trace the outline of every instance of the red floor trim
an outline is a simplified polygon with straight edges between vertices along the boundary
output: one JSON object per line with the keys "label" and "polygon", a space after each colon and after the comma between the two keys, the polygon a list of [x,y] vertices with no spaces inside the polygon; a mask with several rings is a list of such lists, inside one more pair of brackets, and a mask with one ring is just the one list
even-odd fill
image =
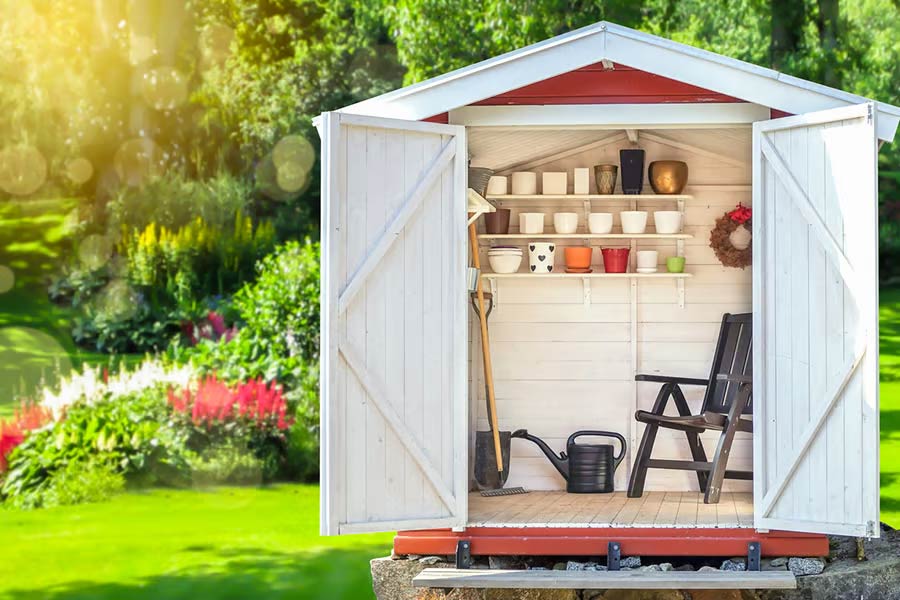
{"label": "red floor trim", "polygon": [[609,529],[579,528],[470,528],[462,532],[443,530],[412,531],[398,532],[394,540],[395,554],[454,555],[458,540],[470,540],[472,555],[547,555],[598,556],[606,554],[608,541],[620,541],[622,554],[654,556],[744,556],[747,552],[747,543],[760,540],[762,556],[826,556],[829,550],[827,537],[823,535],[775,531],[763,534],[747,528],[724,529],[704,528],[690,529],[668,528],[613,528]]}

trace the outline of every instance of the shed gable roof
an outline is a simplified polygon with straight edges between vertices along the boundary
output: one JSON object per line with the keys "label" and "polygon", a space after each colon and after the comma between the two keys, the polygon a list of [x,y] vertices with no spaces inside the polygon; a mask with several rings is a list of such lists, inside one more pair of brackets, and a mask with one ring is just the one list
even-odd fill
{"label": "shed gable roof", "polygon": [[[695,86],[786,112],[796,114],[867,102],[867,98],[787,75],[762,67],[604,21],[451,72],[434,78],[345,107],[340,112],[414,120],[424,119],[606,60],[660,75]],[[875,101],[878,113],[878,134],[881,139],[891,141],[900,122],[900,107]]]}

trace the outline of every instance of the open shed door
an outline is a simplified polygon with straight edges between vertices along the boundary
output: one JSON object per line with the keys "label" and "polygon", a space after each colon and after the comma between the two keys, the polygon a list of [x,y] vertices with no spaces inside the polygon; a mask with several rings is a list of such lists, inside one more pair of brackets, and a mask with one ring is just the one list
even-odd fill
{"label": "open shed door", "polygon": [[875,537],[879,535],[878,305],[877,146],[874,105],[865,104],[755,123],[753,132],[754,340],[754,494],[755,524],[757,528]]}
{"label": "open shed door", "polygon": [[465,526],[467,502],[466,229],[466,148],[464,127],[332,113],[325,113],[320,126],[322,141],[322,209],[321,530],[325,535],[406,529]]}

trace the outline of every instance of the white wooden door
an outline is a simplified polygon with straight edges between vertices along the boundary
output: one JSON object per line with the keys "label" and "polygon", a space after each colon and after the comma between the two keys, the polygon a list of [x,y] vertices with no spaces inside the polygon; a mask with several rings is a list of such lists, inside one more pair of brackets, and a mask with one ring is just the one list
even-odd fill
{"label": "white wooden door", "polygon": [[756,528],[878,537],[879,514],[878,311],[877,141],[872,103],[754,123],[753,139],[754,426],[754,507]]}
{"label": "white wooden door", "polygon": [[466,225],[466,144],[464,127],[330,113],[322,119],[322,340],[321,381],[321,531],[325,535],[464,526],[467,506]]}

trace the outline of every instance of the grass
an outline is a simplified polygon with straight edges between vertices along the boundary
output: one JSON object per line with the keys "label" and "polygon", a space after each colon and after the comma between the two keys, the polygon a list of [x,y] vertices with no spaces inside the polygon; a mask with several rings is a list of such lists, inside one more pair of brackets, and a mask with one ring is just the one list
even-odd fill
{"label": "grass", "polygon": [[900,528],[900,288],[881,290],[880,317],[880,443],[881,488],[881,519],[896,528]]}
{"label": "grass", "polygon": [[265,488],[224,488],[208,491],[158,491],[124,494],[107,503],[25,512],[0,511],[0,598],[6,600],[237,599],[372,599],[368,560],[390,553],[391,534],[319,538],[318,533],[318,486],[308,485],[282,485]]}
{"label": "grass", "polygon": [[69,215],[78,209],[78,201],[69,197],[43,200],[4,200],[0,205],[0,265],[9,267],[15,275],[14,288],[0,295],[0,417],[12,414],[15,396],[28,396],[42,380],[50,383],[57,375],[84,364],[109,364],[109,356],[76,348],[70,334],[73,311],[50,303],[46,290],[49,278],[73,249],[67,221]]}

